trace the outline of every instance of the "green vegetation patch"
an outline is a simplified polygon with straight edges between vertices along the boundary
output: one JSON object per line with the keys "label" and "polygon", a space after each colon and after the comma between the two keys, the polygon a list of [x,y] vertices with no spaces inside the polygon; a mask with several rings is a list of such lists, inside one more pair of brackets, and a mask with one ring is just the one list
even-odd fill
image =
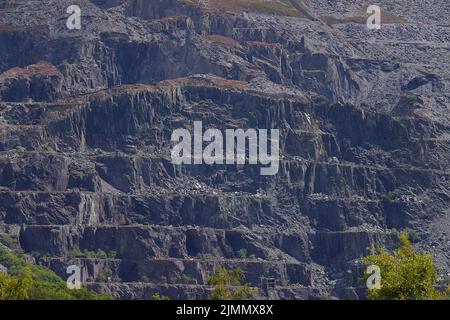
{"label": "green vegetation patch", "polygon": [[67,288],[66,282],[47,267],[29,264],[19,255],[6,249],[0,247],[0,263],[8,268],[8,274],[0,273],[0,300],[108,300],[113,298],[108,295],[96,293],[84,287],[79,290],[71,290]]}
{"label": "green vegetation patch", "polygon": [[[409,235],[406,231],[399,234],[400,246],[391,253],[382,248],[378,248],[374,249],[374,253],[368,256],[363,259],[366,264],[377,266],[380,270],[380,288],[367,289],[367,295],[369,299],[376,300],[426,300],[449,299],[449,289],[443,292],[438,291],[438,281],[437,268],[433,261],[432,255],[426,252],[420,253],[415,252],[412,244],[409,239]],[[365,274],[364,278],[366,282],[370,275]]]}
{"label": "green vegetation patch", "polygon": [[208,277],[207,281],[208,285],[212,286],[213,290],[209,298],[211,300],[246,300],[251,298],[258,293],[257,289],[253,288],[246,284],[241,284],[244,279],[244,273],[242,269],[229,270],[219,266],[216,270],[214,274]]}

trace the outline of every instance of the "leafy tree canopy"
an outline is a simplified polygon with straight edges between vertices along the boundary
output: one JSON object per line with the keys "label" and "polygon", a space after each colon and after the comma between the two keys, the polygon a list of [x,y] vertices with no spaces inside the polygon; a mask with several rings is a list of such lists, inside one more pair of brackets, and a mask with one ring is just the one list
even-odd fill
{"label": "leafy tree canopy", "polygon": [[207,281],[208,285],[213,286],[213,291],[209,298],[209,299],[214,300],[246,300],[251,298],[257,293],[256,289],[250,287],[250,286],[241,284],[244,278],[244,273],[241,269],[229,270],[219,266],[213,275],[209,276]]}
{"label": "leafy tree canopy", "polygon": [[[374,300],[424,300],[448,298],[448,294],[437,291],[437,268],[433,261],[432,255],[426,252],[420,253],[415,252],[412,244],[408,238],[408,232],[402,232],[399,236],[399,247],[391,253],[382,248],[377,248],[374,253],[368,256],[363,259],[366,264],[378,266],[381,271],[381,284],[380,288],[368,289],[367,294],[368,298]],[[365,279],[371,276],[366,274]]]}

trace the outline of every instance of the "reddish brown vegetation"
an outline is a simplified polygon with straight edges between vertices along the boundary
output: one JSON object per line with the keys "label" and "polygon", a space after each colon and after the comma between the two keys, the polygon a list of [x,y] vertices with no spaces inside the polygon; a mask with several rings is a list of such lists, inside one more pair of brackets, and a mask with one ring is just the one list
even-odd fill
{"label": "reddish brown vegetation", "polygon": [[164,90],[175,86],[214,87],[225,89],[244,90],[248,82],[236,80],[229,80],[216,77],[204,79],[202,78],[191,78],[183,77],[174,79],[162,81],[158,85],[140,84],[122,85],[102,90],[81,96],[73,97],[75,98],[55,102],[59,105],[63,105],[67,107],[74,107],[78,105],[82,105],[90,101],[94,101],[97,102],[107,100],[114,96],[118,96],[122,94],[136,93],[157,92],[160,90]]}
{"label": "reddish brown vegetation", "polygon": [[231,38],[219,35],[209,35],[205,37],[210,41],[215,43],[219,43],[228,46],[239,46],[239,42]]}

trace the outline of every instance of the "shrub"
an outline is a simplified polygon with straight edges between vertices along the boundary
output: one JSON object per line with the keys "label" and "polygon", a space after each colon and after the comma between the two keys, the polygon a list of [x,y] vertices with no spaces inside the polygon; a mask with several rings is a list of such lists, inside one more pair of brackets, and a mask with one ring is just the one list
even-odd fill
{"label": "shrub", "polygon": [[112,278],[113,271],[109,268],[105,268],[98,274],[97,279],[98,282],[108,282],[110,278],[111,280]]}
{"label": "shrub", "polygon": [[21,269],[25,266],[25,262],[11,251],[6,250],[0,247],[0,264],[1,264],[8,268],[9,271],[12,272],[17,271]]}
{"label": "shrub", "polygon": [[119,217],[119,222],[118,220],[119,225],[126,225],[127,223],[125,215],[121,214]]}
{"label": "shrub", "polygon": [[394,191],[389,192],[383,196],[383,199],[389,203],[393,202],[394,201],[398,198],[399,194],[400,193],[396,190],[392,190]]}
{"label": "shrub", "polygon": [[101,250],[103,249],[98,249],[96,253],[95,252],[95,257],[104,259],[108,258],[108,256],[105,251]]}
{"label": "shrub", "polygon": [[163,296],[158,294],[154,294],[153,296],[152,294],[151,300],[157,300],[161,301],[168,300],[170,299],[166,296]]}
{"label": "shrub", "polygon": [[93,259],[96,258],[96,253],[95,251],[91,251],[91,250],[86,249],[84,250],[83,251],[83,256],[89,259]]}
{"label": "shrub", "polygon": [[216,270],[214,274],[208,277],[207,284],[213,287],[213,291],[209,298],[209,299],[214,300],[245,300],[249,299],[254,296],[257,292],[257,290],[247,285],[242,285],[241,283],[244,278],[244,273],[240,268],[233,270],[228,270],[219,266]]}
{"label": "shrub", "polygon": [[5,235],[1,235],[0,238],[0,243],[4,245],[9,248],[12,248],[16,243],[16,242],[12,237]]}
{"label": "shrub", "polygon": [[409,95],[408,97],[407,95],[407,100],[409,104],[414,104],[418,101],[418,97],[415,95]]}
{"label": "shrub", "polygon": [[13,276],[1,273],[0,274],[0,300],[27,300],[29,297],[29,292],[32,285],[32,275],[30,267],[25,267],[22,271],[22,276]]}
{"label": "shrub", "polygon": [[243,248],[241,248],[237,253],[238,258],[241,259],[246,259],[247,257],[247,249]]}
{"label": "shrub", "polygon": [[116,251],[111,250],[111,251],[108,252],[107,256],[112,259],[114,259],[118,257],[118,255]]}
{"label": "shrub", "polygon": [[197,257],[201,262],[205,262],[207,260],[205,255],[203,254],[198,254]]}
{"label": "shrub", "polygon": [[414,231],[410,231],[408,234],[408,236],[409,240],[413,243],[415,243],[419,241],[419,237],[417,233]]}
{"label": "shrub", "polygon": [[[368,298],[374,300],[418,300],[439,299],[445,297],[436,289],[437,275],[437,269],[433,261],[432,255],[428,253],[416,253],[411,243],[408,238],[408,233],[402,232],[399,236],[400,245],[392,254],[387,252],[383,248],[375,249],[375,253],[368,256],[363,259],[365,263],[378,266],[381,271],[381,287],[378,289],[368,289],[367,294]],[[365,278],[367,281],[368,276],[366,273]]]}
{"label": "shrub", "polygon": [[39,251],[34,251],[30,254],[36,259],[39,259],[47,257],[48,256],[44,253],[38,252]]}
{"label": "shrub", "polygon": [[74,246],[68,253],[68,257],[71,258],[82,257],[83,255],[78,246]]}
{"label": "shrub", "polygon": [[101,249],[99,249],[96,251],[94,251],[86,249],[81,252],[78,246],[73,247],[68,253],[68,257],[71,258],[82,257],[91,259],[96,258],[106,259],[111,256],[116,256],[116,252],[115,251],[111,251],[107,254],[106,252]]}
{"label": "shrub", "polygon": [[194,279],[187,275],[183,274],[181,274],[178,279],[180,283],[185,284],[196,284],[196,283],[195,279]]}
{"label": "shrub", "polygon": [[13,252],[0,248],[0,263],[8,267],[9,274],[0,274],[0,300],[5,299],[22,300],[26,299],[35,300],[99,300],[112,299],[110,295],[98,294],[85,288],[78,290],[69,290],[65,281],[58,276],[51,270],[43,266],[27,264],[22,258]]}

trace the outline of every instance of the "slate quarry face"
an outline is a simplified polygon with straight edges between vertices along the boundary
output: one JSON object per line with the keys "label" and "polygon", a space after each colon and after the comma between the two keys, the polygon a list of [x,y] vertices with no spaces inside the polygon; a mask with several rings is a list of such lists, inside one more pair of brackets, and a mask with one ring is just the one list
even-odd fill
{"label": "slate quarry face", "polygon": [[[0,4],[0,234],[11,234],[35,263],[46,265],[65,278],[67,266],[75,264],[83,268],[83,280],[94,290],[105,291],[120,299],[148,299],[156,293],[175,299],[196,299],[208,297],[206,279],[216,266],[244,269],[247,283],[260,288],[260,299],[364,298],[364,289],[359,281],[363,271],[358,261],[374,246],[395,246],[395,230],[407,230],[416,234],[416,247],[432,252],[444,278],[450,268],[450,79],[449,8],[445,0],[425,4],[421,1],[378,1],[388,19],[379,30],[368,30],[365,23],[365,2],[356,0],[332,6],[325,0],[260,1],[116,0],[76,1],[82,12],[80,31],[66,28],[68,1],[5,1]],[[194,121],[203,121],[205,128],[280,128],[280,170],[275,176],[261,176],[259,165],[173,165],[170,156],[172,131],[178,128],[192,128]],[[72,253],[76,250],[109,252],[108,257],[94,258]],[[98,281],[106,269],[111,271],[111,281]],[[267,279],[276,281],[274,286],[265,286]]]}

